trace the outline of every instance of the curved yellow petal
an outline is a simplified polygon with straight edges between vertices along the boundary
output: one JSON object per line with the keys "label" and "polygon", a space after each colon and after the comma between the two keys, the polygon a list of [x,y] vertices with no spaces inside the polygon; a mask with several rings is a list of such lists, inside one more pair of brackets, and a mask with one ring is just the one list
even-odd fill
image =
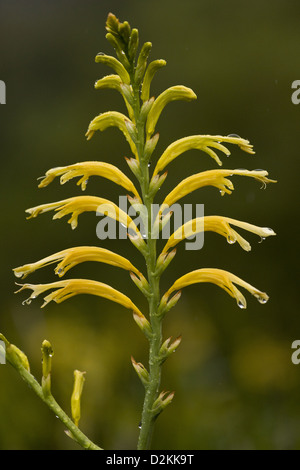
{"label": "curved yellow petal", "polygon": [[58,167],[48,170],[42,180],[39,184],[39,188],[45,187],[53,181],[55,177],[60,176],[60,183],[63,184],[75,177],[81,176],[81,179],[77,183],[77,185],[81,185],[82,190],[85,190],[88,180],[90,176],[100,176],[110,180],[131,192],[140,200],[141,199],[137,190],[132,182],[120,169],[113,165],[105,162],[93,161],[86,161],[62,167]]}
{"label": "curved yellow petal", "polygon": [[129,114],[130,119],[134,120],[134,113],[132,107],[126,98],[123,92],[122,86],[121,86],[123,83],[119,75],[113,75],[108,75],[96,81],[95,85],[95,89],[105,89],[109,88],[117,90],[122,96],[123,98]]}
{"label": "curved yellow petal", "polygon": [[236,299],[237,303],[240,308],[246,308],[246,301],[244,297],[234,284],[236,284],[244,288],[257,298],[258,301],[263,304],[267,302],[269,298],[267,294],[260,291],[248,283],[231,273],[220,269],[212,268],[203,268],[190,272],[176,280],[175,282],[162,298],[167,299],[173,291],[177,291],[189,285],[204,282],[214,283],[223,289],[230,295]]}
{"label": "curved yellow petal", "polygon": [[90,123],[88,129],[86,133],[87,140],[90,140],[96,130],[103,131],[109,127],[114,126],[112,127],[117,127],[121,130],[129,144],[134,155],[138,158],[136,147],[129,133],[126,124],[126,120],[130,124],[134,125],[127,116],[119,112],[115,111],[109,111],[96,116]]}
{"label": "curved yellow petal", "polygon": [[153,78],[156,72],[162,67],[166,65],[166,61],[161,59],[159,60],[155,60],[151,62],[148,66],[143,80],[141,92],[141,98],[144,102],[148,100],[150,96],[150,86]]}
{"label": "curved yellow petal", "polygon": [[202,231],[213,231],[227,238],[228,243],[234,243],[237,241],[244,250],[248,251],[252,250],[250,244],[233,229],[230,225],[234,225],[243,229],[259,235],[263,239],[269,236],[276,235],[274,231],[270,228],[264,227],[259,227],[255,225],[230,218],[221,216],[206,216],[204,217],[196,218],[189,221],[181,226],[171,235],[162,251],[163,254],[178,244],[182,240],[190,237]]}
{"label": "curved yellow petal", "polygon": [[59,219],[66,215],[72,213],[72,215],[68,222],[71,224],[72,229],[77,228],[77,220],[79,215],[84,212],[90,211],[100,213],[118,221],[125,226],[131,229],[135,232],[137,238],[143,240],[140,232],[130,217],[114,203],[106,199],[94,196],[78,196],[52,203],[44,204],[28,209],[25,211],[30,214],[28,219],[36,217],[40,214],[54,209],[56,212],[52,219]]}
{"label": "curved yellow petal", "polygon": [[96,64],[97,63],[102,63],[112,68],[120,77],[123,83],[130,84],[130,77],[124,66],[123,66],[121,62],[114,57],[102,53],[98,53],[95,59]]}
{"label": "curved yellow petal", "polygon": [[232,182],[225,177],[236,175],[252,177],[260,181],[265,185],[268,183],[277,181],[266,178],[269,172],[262,170],[241,170],[217,169],[215,170],[210,170],[198,173],[184,179],[168,194],[164,201],[162,206],[170,206],[186,195],[204,186],[214,186],[218,188],[223,196],[226,193],[230,194],[234,188]]}
{"label": "curved yellow petal", "polygon": [[197,98],[196,94],[191,89],[184,86],[177,85],[169,88],[163,92],[156,98],[150,111],[147,120],[146,125],[147,139],[149,139],[153,133],[155,129],[156,124],[164,107],[170,102],[176,100],[182,100],[189,101]]}
{"label": "curved yellow petal", "polygon": [[168,146],[159,159],[154,170],[153,175],[154,176],[161,171],[172,161],[180,155],[189,150],[194,149],[201,150],[209,154],[221,167],[222,163],[218,156],[210,147],[216,148],[229,157],[230,151],[225,146],[220,144],[220,142],[232,143],[238,145],[243,150],[252,154],[254,153],[253,149],[248,140],[240,138],[219,136],[203,135],[194,135],[177,140]]}
{"label": "curved yellow petal", "polygon": [[32,293],[29,298],[24,301],[24,303],[30,304],[33,299],[48,290],[56,289],[45,297],[43,307],[51,301],[58,303],[60,303],[78,294],[89,294],[99,296],[110,300],[120,304],[136,313],[140,318],[144,317],[140,311],[131,300],[131,299],[119,291],[108,285],[101,282],[84,279],[71,279],[67,280],[59,281],[47,284],[24,284],[17,292],[23,291],[25,289],[31,289]]}
{"label": "curved yellow petal", "polygon": [[103,248],[91,246],[80,246],[76,247],[70,248],[57,252],[34,263],[27,264],[13,269],[15,276],[19,278],[24,278],[38,269],[54,263],[59,262],[55,269],[55,273],[61,277],[70,269],[80,263],[90,261],[100,262],[112,265],[136,273],[139,277],[141,274],[138,269],[134,267],[128,259],[109,250]]}

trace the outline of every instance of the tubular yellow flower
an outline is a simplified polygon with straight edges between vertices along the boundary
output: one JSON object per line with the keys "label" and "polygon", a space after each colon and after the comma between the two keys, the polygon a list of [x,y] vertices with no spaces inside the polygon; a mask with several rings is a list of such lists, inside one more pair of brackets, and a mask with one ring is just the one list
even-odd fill
{"label": "tubular yellow flower", "polygon": [[104,89],[109,88],[117,90],[122,96],[123,98],[128,111],[129,116],[131,120],[134,120],[134,113],[132,107],[126,98],[122,87],[123,83],[119,75],[107,75],[101,79],[97,80],[95,84],[95,89]]}
{"label": "tubular yellow flower", "polygon": [[102,53],[99,53],[95,58],[95,62],[98,63],[102,63],[112,68],[120,77],[123,83],[128,84],[130,84],[130,77],[124,66],[122,65],[120,61],[115,58],[116,57],[106,55]]}
{"label": "tubular yellow flower", "polygon": [[90,140],[96,130],[103,131],[112,126],[118,127],[123,133],[130,146],[133,153],[136,157],[138,156],[136,147],[128,131],[125,121],[127,121],[134,126],[134,125],[127,116],[119,112],[114,111],[110,111],[101,114],[95,117],[90,123],[88,129],[86,133],[87,140]]}
{"label": "tubular yellow flower", "polygon": [[162,206],[170,206],[186,195],[204,186],[213,186],[218,187],[222,196],[226,193],[231,194],[234,188],[232,182],[225,177],[236,175],[252,177],[262,182],[265,187],[267,183],[276,182],[276,181],[267,178],[269,172],[262,170],[241,170],[217,169],[215,170],[211,170],[200,172],[184,179],[168,194],[163,203]]}
{"label": "tubular yellow flower", "polygon": [[231,273],[220,269],[212,268],[203,268],[190,272],[176,280],[175,282],[162,298],[166,301],[172,292],[177,291],[189,285],[204,282],[214,283],[226,291],[231,296],[236,299],[237,303],[240,308],[247,308],[246,299],[234,284],[236,284],[248,290],[260,303],[265,304],[269,298],[267,294],[260,291],[248,283]]}
{"label": "tubular yellow flower", "polygon": [[33,299],[48,290],[56,289],[44,298],[44,302],[42,308],[52,301],[60,303],[78,294],[89,294],[99,296],[110,300],[120,304],[129,309],[130,309],[141,318],[144,318],[144,316],[132,301],[124,294],[104,283],[96,281],[84,279],[69,279],[46,284],[27,284],[21,285],[21,287],[16,293],[24,290],[25,289],[31,289],[32,293],[29,298],[24,301],[23,304],[30,304]]}
{"label": "tubular yellow flower", "polygon": [[169,88],[160,94],[156,99],[149,113],[146,124],[147,140],[151,137],[155,129],[156,124],[164,107],[170,102],[176,100],[182,100],[189,101],[197,98],[196,94],[191,89],[184,86],[177,85]]}
{"label": "tubular yellow flower", "polygon": [[267,227],[259,227],[255,225],[244,222],[226,217],[220,216],[207,216],[199,218],[193,219],[182,225],[171,235],[161,253],[167,252],[171,248],[177,245],[182,240],[203,231],[212,231],[224,236],[230,244],[234,243],[237,241],[245,251],[250,251],[252,246],[230,226],[231,224],[258,235],[263,239],[269,236],[276,235],[272,229]]}
{"label": "tubular yellow flower", "polygon": [[31,215],[27,219],[33,218],[42,213],[54,210],[57,212],[53,217],[53,219],[59,219],[66,215],[72,213],[71,217],[67,222],[71,224],[72,229],[76,229],[78,222],[78,216],[82,213],[88,211],[97,212],[112,218],[118,221],[135,232],[136,236],[143,241],[142,237],[138,229],[130,217],[115,204],[109,200],[94,196],[78,196],[52,203],[44,204],[28,209],[25,211]]}
{"label": "tubular yellow flower", "polygon": [[143,81],[142,85],[141,94],[141,98],[144,102],[148,100],[150,96],[150,86],[153,78],[157,70],[166,65],[166,61],[161,59],[162,60],[155,60],[151,62],[147,68]]}
{"label": "tubular yellow flower", "polygon": [[238,145],[241,149],[250,154],[254,154],[253,147],[246,139],[231,137],[204,135],[194,135],[177,140],[168,146],[159,159],[154,170],[152,179],[158,172],[163,170],[168,164],[180,155],[189,150],[194,149],[202,150],[212,157],[221,167],[222,163],[218,156],[211,148],[212,147],[221,151],[227,156],[230,156],[230,151],[223,145],[219,142],[224,142]]}
{"label": "tubular yellow flower", "polygon": [[27,264],[13,269],[15,276],[19,278],[24,278],[31,273],[41,268],[59,261],[61,262],[55,267],[55,272],[60,278],[70,269],[80,263],[90,261],[100,262],[116,266],[135,273],[139,276],[142,276],[138,269],[134,267],[129,260],[109,250],[103,248],[90,246],[80,246],[77,247],[66,249],[44,258],[34,263]]}
{"label": "tubular yellow flower", "polygon": [[132,193],[140,200],[141,200],[138,192],[131,180],[117,167],[109,163],[97,161],[86,161],[62,167],[58,167],[48,170],[40,183],[38,187],[41,188],[45,187],[53,181],[55,177],[60,176],[60,184],[64,184],[75,177],[81,176],[76,185],[81,185],[82,190],[85,190],[90,176],[101,176],[121,186]]}

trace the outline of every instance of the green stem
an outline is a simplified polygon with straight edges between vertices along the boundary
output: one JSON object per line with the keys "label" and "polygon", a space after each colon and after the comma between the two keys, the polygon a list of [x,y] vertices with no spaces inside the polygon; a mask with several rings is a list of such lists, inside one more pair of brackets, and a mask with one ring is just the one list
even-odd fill
{"label": "green stem", "polygon": [[157,261],[156,252],[156,239],[152,238],[152,210],[153,196],[151,197],[149,193],[149,173],[148,162],[144,157],[145,135],[144,128],[144,124],[140,119],[140,106],[139,89],[133,85],[134,99],[133,111],[134,110],[137,132],[137,148],[139,157],[141,174],[139,181],[141,187],[143,203],[147,209],[148,219],[147,253],[145,257],[147,268],[147,273],[151,294],[148,300],[149,304],[149,318],[152,329],[152,335],[149,341],[149,383],[146,387],[138,445],[138,450],[149,449],[155,420],[156,416],[153,411],[153,405],[158,396],[161,378],[161,362],[159,358],[159,354],[162,343],[162,329],[161,318],[157,314],[160,301],[160,296],[159,283],[160,277],[156,272],[156,265]]}
{"label": "green stem", "polygon": [[30,387],[47,405],[63,423],[67,428],[70,433],[66,433],[77,442],[81,446],[85,449],[90,450],[103,450],[95,444],[90,440],[88,438],[74,423],[62,409],[51,394],[44,394],[41,386],[30,372],[25,369],[22,365],[11,362],[11,364],[19,373],[24,380]]}

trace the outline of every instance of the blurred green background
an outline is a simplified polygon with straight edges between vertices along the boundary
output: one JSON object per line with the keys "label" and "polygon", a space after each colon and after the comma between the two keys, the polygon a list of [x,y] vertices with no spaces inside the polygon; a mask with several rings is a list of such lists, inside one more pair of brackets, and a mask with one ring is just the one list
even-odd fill
{"label": "blurred green background", "polygon": [[[49,213],[27,222],[24,211],[28,207],[82,194],[73,181],[62,187],[55,181],[45,189],[38,189],[36,179],[50,168],[93,159],[106,161],[117,165],[130,176],[124,157],[130,155],[130,149],[119,131],[111,128],[87,142],[84,135],[90,120],[101,112],[112,110],[126,112],[121,97],[114,91],[94,91],[93,82],[112,71],[93,61],[97,52],[113,53],[105,38],[105,20],[110,11],[139,29],[141,40],[153,42],[151,59],[164,58],[168,65],[154,77],[152,93],[156,96],[167,87],[180,84],[192,87],[199,99],[191,103],[175,102],[166,107],[156,127],[161,136],[153,160],[175,139],[194,134],[237,134],[250,140],[257,153],[253,157],[232,146],[230,159],[223,158],[224,168],[265,168],[278,183],[262,190],[256,181],[234,177],[235,192],[222,198],[214,187],[195,192],[184,199],[183,203],[205,203],[205,214],[218,214],[273,228],[277,234],[260,244],[257,236],[246,234],[253,250],[248,253],[213,233],[206,234],[202,251],[187,251],[180,244],[176,257],[162,278],[163,293],[179,275],[200,267],[217,267],[229,270],[270,295],[270,301],[263,306],[247,293],[248,309],[240,310],[233,299],[216,286],[205,284],[192,286],[184,290],[181,300],[165,319],[165,337],[183,335],[182,343],[176,353],[164,366],[162,388],[177,391],[173,403],[158,420],[153,441],[153,449],[300,449],[300,367],[291,363],[292,341],[300,339],[298,257],[298,191],[300,106],[291,102],[291,83],[299,78],[300,5],[298,0],[249,1],[175,0],[84,1],[0,0],[0,77],[7,85],[7,104],[0,107],[1,138],[1,298],[0,331],[27,353],[33,375],[41,377],[41,342],[47,337],[56,351],[53,360],[53,391],[59,403],[68,411],[75,367],[86,372],[80,428],[95,442],[107,449],[135,449],[143,397],[143,389],[131,365],[130,357],[147,364],[147,343],[126,309],[103,299],[79,295],[60,305],[52,304],[41,310],[42,298],[27,306],[21,304],[27,293],[14,295],[15,281],[11,269],[68,247],[83,244],[97,244],[125,255],[143,269],[143,259],[127,240],[100,242],[95,235],[97,217],[91,213],[80,215],[78,228],[73,232],[65,219],[52,221]],[[0,365],[0,449],[75,449],[79,448],[63,433],[63,426],[26,385],[9,365]],[[106,282],[130,296],[142,310],[146,304],[126,272],[106,265],[86,263],[73,270],[69,277],[85,277]],[[159,194],[161,198],[184,177],[199,171],[217,167],[209,157],[196,151],[191,151],[170,164],[168,177]],[[118,202],[120,188],[106,180],[94,177],[90,180],[86,194],[103,196]],[[51,267],[39,271],[27,279],[31,283],[53,282],[55,277]]]}

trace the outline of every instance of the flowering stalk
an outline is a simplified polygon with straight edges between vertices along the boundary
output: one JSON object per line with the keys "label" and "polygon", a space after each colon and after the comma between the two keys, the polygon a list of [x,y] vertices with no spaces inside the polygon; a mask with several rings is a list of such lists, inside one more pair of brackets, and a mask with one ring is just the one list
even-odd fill
{"label": "flowering stalk", "polygon": [[[60,303],[75,295],[86,293],[106,298],[131,310],[136,323],[149,341],[149,357],[148,368],[131,358],[132,364],[145,389],[138,445],[139,450],[150,448],[154,424],[158,416],[172,401],[175,392],[160,391],[162,365],[181,343],[181,336],[171,342],[171,338],[164,340],[162,328],[164,316],[180,299],[181,289],[194,283],[209,282],[219,286],[236,299],[238,307],[246,308],[246,300],[235,284],[247,290],[262,304],[267,302],[269,296],[228,271],[212,268],[201,268],[186,274],[178,279],[162,297],[160,293],[160,277],[177,254],[174,247],[182,240],[202,231],[213,231],[225,237],[229,243],[237,242],[245,251],[250,251],[250,245],[232,226],[254,233],[263,238],[276,234],[272,229],[217,215],[198,218],[187,221],[170,236],[161,253],[157,253],[157,240],[159,233],[172,216],[171,206],[187,195],[205,186],[217,187],[222,196],[232,193],[234,187],[230,176],[246,176],[262,182],[264,187],[272,181],[265,170],[254,170],[216,169],[194,174],[184,179],[169,193],[161,204],[157,215],[152,213],[154,198],[167,176],[165,169],[174,159],[191,149],[197,149],[205,153],[221,166],[222,162],[216,152],[217,150],[229,157],[230,152],[224,144],[233,144],[249,154],[254,154],[252,145],[246,140],[234,135],[226,136],[197,135],[185,137],[170,144],[158,159],[152,175],[149,170],[149,163],[160,135],[154,132],[164,107],[173,100],[195,100],[196,96],[192,89],[182,86],[173,86],[162,92],[156,99],[150,95],[151,82],[156,72],[167,63],[163,60],[154,60],[148,66],[148,58],[152,46],[150,42],[143,44],[138,55],[139,34],[137,29],[131,29],[128,22],[121,23],[113,14],[109,14],[106,25],[107,33],[106,37],[115,49],[117,58],[101,53],[96,56],[96,62],[111,67],[115,73],[96,81],[95,89],[111,88],[117,90],[124,100],[129,116],[116,111],[102,113],[90,122],[86,135],[89,141],[97,131],[102,131],[111,126],[119,128],[124,135],[133,155],[126,162],[139,184],[139,188],[118,168],[108,163],[89,161],[48,170],[38,187],[45,187],[59,176],[61,185],[76,177],[80,177],[77,183],[84,191],[91,176],[104,177],[133,194],[127,197],[132,208],[138,212],[147,230],[142,234],[130,216],[109,200],[96,196],[79,196],[26,209],[30,219],[48,211],[55,211],[53,220],[71,214],[69,221],[73,230],[77,227],[79,214],[89,211],[97,212],[110,217],[127,228],[129,239],[144,257],[147,274],[143,275],[128,259],[104,248],[83,246],[70,248],[14,269],[15,276],[21,278],[49,264],[58,263],[54,271],[60,278],[75,265],[87,261],[92,261],[109,264],[128,271],[132,280],[146,298],[149,306],[148,317],[142,313],[129,297],[113,287],[101,282],[85,279],[68,279],[46,284],[23,284],[19,290],[29,289],[33,292],[24,302],[28,304],[40,294],[52,290],[45,298],[42,307],[53,301]],[[48,405],[51,394],[51,361],[49,343],[43,343],[43,372],[42,389],[37,392]],[[84,379],[82,372],[76,371],[72,402],[72,415],[77,429],[81,413],[81,396]],[[69,428],[72,435],[77,436],[75,430]]]}

